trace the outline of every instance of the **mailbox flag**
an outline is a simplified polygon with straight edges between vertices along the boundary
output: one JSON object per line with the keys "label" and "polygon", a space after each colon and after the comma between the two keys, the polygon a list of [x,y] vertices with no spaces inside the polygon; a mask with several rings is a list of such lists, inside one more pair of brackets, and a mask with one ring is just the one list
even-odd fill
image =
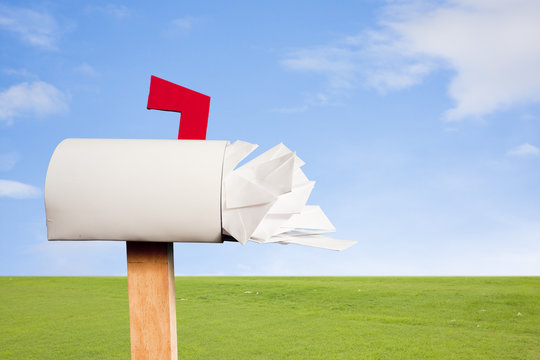
{"label": "mailbox flag", "polygon": [[154,109],[168,111],[181,112],[181,118],[178,137],[180,139],[202,140],[206,139],[206,134],[210,104],[210,97],[165,80],[155,76],[151,76],[150,90],[147,105],[147,109]]}

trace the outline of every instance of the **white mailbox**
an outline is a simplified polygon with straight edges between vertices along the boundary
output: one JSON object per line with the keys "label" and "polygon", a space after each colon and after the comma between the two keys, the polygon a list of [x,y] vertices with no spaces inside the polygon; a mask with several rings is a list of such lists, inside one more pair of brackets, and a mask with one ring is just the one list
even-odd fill
{"label": "white mailbox", "polygon": [[330,238],[323,234],[336,230],[319,207],[306,204],[315,182],[308,179],[300,168],[305,164],[295,153],[281,143],[236,169],[236,165],[258,146],[240,141],[231,144],[227,141],[185,140],[83,139],[66,139],[59,144],[52,156],[46,178],[45,197],[48,240],[108,240],[129,241],[222,243],[224,233],[244,244],[249,240],[259,243],[290,243],[339,250],[350,247],[354,242]]}
{"label": "white mailbox", "polygon": [[106,240],[172,242],[222,242],[221,208],[222,170],[227,141],[100,139],[66,139],[58,145],[52,156],[47,173],[45,189],[45,200],[48,240]]}

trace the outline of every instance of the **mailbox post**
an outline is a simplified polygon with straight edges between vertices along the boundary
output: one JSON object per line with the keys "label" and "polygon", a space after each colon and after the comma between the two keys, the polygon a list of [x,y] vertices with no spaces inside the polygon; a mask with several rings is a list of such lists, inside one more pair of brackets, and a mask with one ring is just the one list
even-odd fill
{"label": "mailbox post", "polygon": [[127,257],[129,309],[131,356],[132,360],[147,359],[170,359],[174,360],[178,359],[174,272],[173,243],[126,241]]}

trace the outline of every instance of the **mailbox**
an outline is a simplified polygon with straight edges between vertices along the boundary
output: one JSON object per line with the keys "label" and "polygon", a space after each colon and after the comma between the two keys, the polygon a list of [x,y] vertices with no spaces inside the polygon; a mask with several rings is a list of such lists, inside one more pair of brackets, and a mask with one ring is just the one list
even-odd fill
{"label": "mailbox", "polygon": [[51,158],[46,178],[45,200],[48,240],[106,240],[172,242],[222,242],[221,209],[221,190],[223,162],[227,141],[102,139],[66,139],[58,145]]}
{"label": "mailbox", "polygon": [[236,165],[258,146],[240,140],[232,144],[227,141],[197,140],[105,139],[66,139],[59,144],[52,155],[46,178],[45,200],[48,240],[114,240],[121,241],[222,243],[224,234],[244,244],[249,240],[259,243],[295,244],[341,250],[353,245],[352,241],[335,239],[322,234],[336,230],[320,208],[306,204],[315,182],[308,179],[300,168],[304,163],[295,153],[281,143],[236,169]]}

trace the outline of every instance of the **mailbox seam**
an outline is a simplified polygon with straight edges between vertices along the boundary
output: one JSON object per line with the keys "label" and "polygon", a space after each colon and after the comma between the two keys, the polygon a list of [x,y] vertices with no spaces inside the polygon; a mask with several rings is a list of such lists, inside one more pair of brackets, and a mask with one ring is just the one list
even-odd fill
{"label": "mailbox seam", "polygon": [[224,161],[228,144],[229,144],[229,141],[226,141],[223,150],[221,166],[220,181],[220,201],[219,205],[220,211],[220,224],[221,230],[220,228],[221,238],[221,242],[223,242],[223,177]]}

